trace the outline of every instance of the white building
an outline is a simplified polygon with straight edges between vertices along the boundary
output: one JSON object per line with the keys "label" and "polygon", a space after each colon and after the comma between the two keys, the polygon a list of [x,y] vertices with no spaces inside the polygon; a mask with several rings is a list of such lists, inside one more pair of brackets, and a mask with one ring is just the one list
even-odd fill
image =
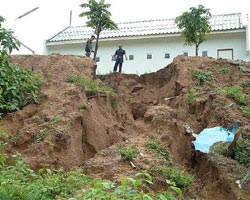
{"label": "white building", "polygon": [[[173,58],[179,55],[195,56],[195,46],[184,46],[184,39],[180,35],[180,30],[178,29],[174,19],[162,19],[160,20],[150,20],[121,23],[118,24],[119,30],[113,31],[105,31],[101,32],[97,60],[97,73],[107,73],[113,70],[114,62],[111,57],[113,56],[118,44],[122,44],[126,52],[129,59],[124,61],[123,70],[126,73],[135,73],[139,74],[147,72],[152,72],[164,67],[172,62]],[[210,23],[212,30],[206,41],[199,46],[199,55],[217,58],[225,58],[237,60],[245,60],[249,61],[249,50],[250,46],[248,26],[242,26],[241,13],[232,13],[234,14],[216,15],[211,18]],[[58,53],[62,54],[85,55],[84,47],[87,39],[93,34],[92,30],[85,26],[78,26],[74,27],[68,27],[51,38],[46,41],[45,46],[45,54]]]}

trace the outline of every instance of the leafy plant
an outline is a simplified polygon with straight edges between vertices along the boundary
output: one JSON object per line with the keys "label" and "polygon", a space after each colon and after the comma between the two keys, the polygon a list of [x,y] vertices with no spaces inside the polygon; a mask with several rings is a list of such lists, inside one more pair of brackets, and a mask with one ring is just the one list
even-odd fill
{"label": "leafy plant", "polygon": [[1,185],[0,190],[0,200],[5,200],[9,199],[14,200],[53,200],[57,199],[64,200],[100,199],[110,199],[114,200],[123,199],[136,199],[159,200],[157,199],[166,200],[173,200],[172,190],[178,194],[181,194],[179,189],[173,184],[175,183],[168,182],[170,188],[167,192],[154,194],[155,193],[148,193],[144,192],[144,187],[149,184],[153,185],[152,178],[148,173],[144,172],[136,174],[135,177],[122,177],[120,181],[114,182],[97,178],[95,179],[89,176],[84,175],[81,169],[76,169],[65,172],[63,169],[54,170],[42,168],[36,173],[23,162],[19,153],[15,153],[8,161],[4,159],[2,151],[0,149],[0,181]]}
{"label": "leafy plant", "polygon": [[194,176],[192,175],[184,175],[184,170],[179,168],[169,167],[167,167],[162,165],[160,166],[154,166],[151,170],[152,174],[157,177],[158,176],[167,180],[169,180],[175,183],[177,187],[181,188],[186,187],[192,184],[194,180]]}
{"label": "leafy plant", "polygon": [[130,147],[132,148],[122,148],[118,149],[118,153],[122,158],[124,160],[131,161],[135,158],[136,158],[139,153],[138,149],[134,147]]}
{"label": "leafy plant", "polygon": [[194,101],[196,94],[195,95],[196,91],[194,88],[191,88],[188,92],[187,97],[187,101],[190,102]]}
{"label": "leafy plant", "polygon": [[42,83],[42,79],[41,75],[37,74],[33,74],[30,70],[26,69],[16,66],[10,66],[10,60],[8,54],[12,52],[13,49],[18,49],[19,45],[19,41],[13,37],[12,32],[2,27],[1,24],[5,19],[0,16],[0,65],[0,116],[5,113],[14,111],[22,108],[29,103],[36,102],[38,101],[37,92],[39,87]]}
{"label": "leafy plant", "polygon": [[222,72],[220,73],[227,74],[231,72],[231,69],[227,67],[223,67],[220,71]]}
{"label": "leafy plant", "polygon": [[241,164],[243,164],[246,168],[250,168],[250,142],[246,140],[242,139],[236,144],[235,150],[234,148],[233,156],[235,159],[236,160]]}
{"label": "leafy plant", "polygon": [[20,45],[20,42],[13,36],[13,32],[2,27],[2,24],[5,20],[6,19],[1,16],[0,17],[0,47],[1,45],[0,52],[0,65],[3,65],[6,61],[8,65],[9,60],[8,57],[5,61],[5,59],[9,53],[11,53],[13,49],[17,49],[17,51]]}
{"label": "leafy plant", "polygon": [[167,159],[169,159],[171,155],[159,142],[153,141],[149,141],[145,143],[145,145],[147,149],[147,150],[156,152],[160,154],[166,158]]}
{"label": "leafy plant", "polygon": [[196,69],[193,73],[193,77],[194,77],[198,80],[198,84],[200,85],[204,84],[203,83],[208,81],[211,76],[212,78],[212,76],[211,72],[204,72],[204,73],[199,70]]}
{"label": "leafy plant", "polygon": [[86,110],[88,107],[87,103],[84,103],[81,105],[81,109]]}

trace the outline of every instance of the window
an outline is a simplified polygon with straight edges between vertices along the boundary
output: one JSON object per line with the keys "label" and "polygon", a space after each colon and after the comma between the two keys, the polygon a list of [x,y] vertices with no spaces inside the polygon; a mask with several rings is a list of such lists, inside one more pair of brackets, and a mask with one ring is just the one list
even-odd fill
{"label": "window", "polygon": [[207,51],[202,51],[202,57],[206,57],[207,55]]}
{"label": "window", "polygon": [[188,56],[188,52],[183,52],[184,57],[185,56]]}
{"label": "window", "polygon": [[169,53],[165,53],[165,59],[169,59],[170,58],[170,54]]}
{"label": "window", "polygon": [[134,60],[134,55],[129,55],[129,60]]}
{"label": "window", "polygon": [[116,56],[114,55],[112,55],[112,61],[115,61],[116,60]]}
{"label": "window", "polygon": [[100,57],[96,57],[96,62],[100,62]]}
{"label": "window", "polygon": [[147,55],[147,59],[152,59],[152,54],[148,53]]}

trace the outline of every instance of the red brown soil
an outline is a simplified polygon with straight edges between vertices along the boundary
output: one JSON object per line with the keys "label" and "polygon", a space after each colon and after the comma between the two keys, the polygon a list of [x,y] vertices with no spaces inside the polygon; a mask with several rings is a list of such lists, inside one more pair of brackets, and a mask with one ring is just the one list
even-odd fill
{"label": "red brown soil", "polygon": [[[167,164],[152,153],[145,151],[145,142],[154,139],[160,142],[171,153],[174,166],[183,166],[186,172],[196,174],[195,183],[185,191],[184,199],[249,199],[250,194],[249,185],[245,185],[240,191],[235,183],[242,169],[237,162],[229,158],[221,156],[197,154],[196,163],[193,159],[192,135],[185,133],[188,126],[196,133],[207,127],[222,126],[229,129],[233,121],[237,121],[243,132],[249,130],[250,120],[242,116],[239,106],[235,102],[232,107],[227,107],[234,100],[214,92],[215,88],[230,86],[249,81],[249,74],[240,71],[238,64],[226,61],[209,58],[191,57],[178,57],[168,66],[154,73],[139,75],[113,73],[108,75],[95,76],[96,64],[88,58],[73,56],[52,55],[50,56],[12,56],[12,62],[43,74],[45,82],[40,91],[40,104],[31,104],[19,111],[7,114],[0,122],[0,127],[10,134],[12,143],[9,149],[10,153],[16,151],[20,152],[26,163],[35,169],[46,167],[56,168],[63,167],[67,169],[82,166],[86,173],[103,178],[115,180],[123,175],[131,176],[144,170],[149,170],[154,165]],[[93,98],[88,98],[82,86],[67,83],[68,78],[73,74],[98,79],[100,83],[108,85],[116,90],[118,94],[98,94]],[[203,85],[202,89],[198,90],[194,101],[187,102],[188,90],[198,85],[192,75],[195,69],[203,71],[209,71],[213,74],[213,78]],[[136,146],[145,156],[138,156],[134,162],[136,168],[121,160],[117,153],[117,148]],[[230,68],[231,72],[227,74],[220,73],[223,66]],[[84,102],[89,106],[86,110],[79,109]],[[61,119],[56,123],[52,124],[54,118]],[[167,97],[175,97],[167,101]],[[157,190],[165,187],[160,185]]]}

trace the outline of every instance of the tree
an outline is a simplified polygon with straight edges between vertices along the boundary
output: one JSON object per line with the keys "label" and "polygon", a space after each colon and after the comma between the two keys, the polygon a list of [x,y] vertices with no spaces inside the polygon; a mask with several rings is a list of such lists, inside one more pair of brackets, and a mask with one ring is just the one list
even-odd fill
{"label": "tree", "polygon": [[108,4],[105,4],[105,0],[101,0],[98,2],[95,0],[89,0],[88,3],[84,3],[80,5],[80,7],[89,9],[88,10],[83,12],[78,16],[82,17],[86,16],[88,20],[86,23],[88,27],[89,27],[93,28],[96,35],[96,42],[94,56],[93,60],[97,59],[96,58],[97,53],[98,49],[99,38],[101,31],[106,30],[114,30],[118,28],[116,24],[116,23],[111,20],[111,14],[109,10],[107,9],[112,5]]}
{"label": "tree", "polygon": [[17,49],[17,51],[20,45],[20,42],[13,36],[13,32],[2,27],[2,24],[5,20],[6,19],[1,16],[0,17],[0,65],[1,67],[4,63],[8,62],[8,58],[7,60],[6,58],[10,52],[11,53],[13,49]]}
{"label": "tree", "polygon": [[198,56],[198,52],[199,46],[202,42],[206,41],[206,34],[209,34],[211,30],[211,26],[209,24],[209,19],[211,18],[211,14],[209,10],[210,9],[205,9],[203,5],[199,5],[198,8],[192,7],[190,8],[190,12],[185,12],[181,15],[176,18],[176,21],[178,28],[182,29],[182,36],[185,37],[185,45],[195,45],[196,55],[197,56]]}

